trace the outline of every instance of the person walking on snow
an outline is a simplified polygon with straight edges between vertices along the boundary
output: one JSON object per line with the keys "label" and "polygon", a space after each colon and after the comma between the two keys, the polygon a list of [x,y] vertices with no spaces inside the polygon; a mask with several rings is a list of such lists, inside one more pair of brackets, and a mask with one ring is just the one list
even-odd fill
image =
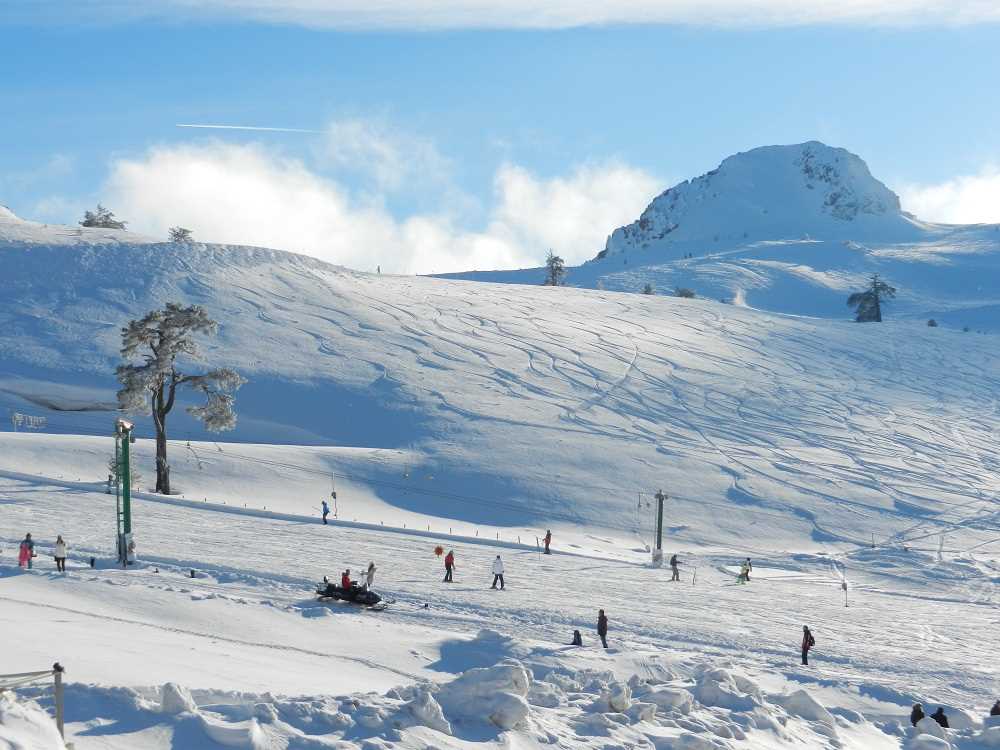
{"label": "person walking on snow", "polygon": [[916,727],[919,721],[926,717],[921,704],[918,703],[914,705],[910,715],[910,720],[912,725]]}
{"label": "person walking on snow", "polygon": [[445,563],[446,573],[443,582],[453,582],[453,571],[455,566],[453,549],[449,551],[445,557]]}
{"label": "person walking on snow", "polygon": [[679,562],[676,554],[673,554],[670,560],[670,565],[672,572],[672,576],[671,581],[680,581],[679,570]]}
{"label": "person walking on snow", "polygon": [[608,647],[607,640],[608,620],[603,609],[599,610],[597,625],[597,632],[602,643],[603,648],[607,649]]}
{"label": "person walking on snow", "polygon": [[368,589],[372,588],[375,576],[376,571],[376,567],[373,561],[369,565],[366,574],[366,585]]}
{"label": "person walking on snow", "polygon": [[330,510],[327,502],[324,499],[322,502],[322,520],[324,525],[327,525],[327,517],[329,514]]}
{"label": "person walking on snow", "polygon": [[939,707],[936,712],[931,715],[931,718],[935,720],[941,727],[946,729],[949,728],[949,722],[943,707]]}
{"label": "person walking on snow", "polygon": [[801,646],[802,665],[808,665],[808,652],[815,644],[815,640],[808,626],[803,626],[803,634]]}
{"label": "person walking on snow", "polygon": [[1000,700],[997,700],[993,706],[990,711],[990,716],[1000,716]]}
{"label": "person walking on snow", "polygon": [[744,564],[746,570],[745,579],[746,582],[749,582],[750,578],[750,572],[752,572],[752,565],[751,558],[747,557]]}
{"label": "person walking on snow", "polygon": [[551,530],[547,530],[546,534],[544,538],[544,548],[545,546],[544,553],[546,554],[550,554],[550,547],[552,536]]}
{"label": "person walking on snow", "polygon": [[36,557],[34,550],[34,543],[30,533],[27,533],[25,539],[19,544],[19,552],[18,563],[20,567],[30,569],[32,568],[32,558]]}
{"label": "person walking on snow", "polygon": [[61,535],[59,535],[55,544],[54,551],[54,557],[57,567],[57,571],[61,572],[65,572],[65,563],[67,554],[66,545]]}
{"label": "person walking on snow", "polygon": [[500,555],[498,554],[492,565],[492,570],[494,577],[491,588],[496,589],[499,581],[501,591],[505,588],[504,579],[504,566]]}
{"label": "person walking on snow", "polygon": [[738,583],[745,583],[749,581],[749,574],[750,570],[747,563],[745,562],[741,564],[740,573],[738,577]]}

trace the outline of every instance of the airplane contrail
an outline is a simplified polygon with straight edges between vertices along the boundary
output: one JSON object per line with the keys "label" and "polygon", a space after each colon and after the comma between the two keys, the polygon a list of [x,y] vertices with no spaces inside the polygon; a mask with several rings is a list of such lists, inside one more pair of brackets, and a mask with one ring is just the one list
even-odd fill
{"label": "airplane contrail", "polygon": [[218,129],[233,130],[256,131],[280,132],[303,133],[321,133],[322,131],[307,129],[292,128],[270,127],[248,126],[213,124],[176,124],[176,127],[185,128]]}

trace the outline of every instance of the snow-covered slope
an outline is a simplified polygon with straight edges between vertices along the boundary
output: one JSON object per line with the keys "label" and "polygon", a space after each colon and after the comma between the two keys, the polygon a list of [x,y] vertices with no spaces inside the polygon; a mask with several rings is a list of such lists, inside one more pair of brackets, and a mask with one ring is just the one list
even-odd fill
{"label": "snow-covered slope", "polygon": [[[703,296],[785,313],[844,319],[850,315],[845,302],[850,293],[861,289],[872,273],[878,273],[898,289],[899,295],[888,314],[912,320],[936,319],[939,323],[959,328],[1000,329],[1000,225],[953,226],[929,224],[903,211],[897,195],[872,176],[863,160],[850,152],[813,141],[796,145],[762,147],[726,158],[715,171],[672,187],[654,199],[634,223],[615,229],[595,259],[569,271],[568,285],[639,292],[648,284],[664,295],[684,286]],[[454,274],[452,278],[536,284],[544,277],[540,268],[520,271]]]}
{"label": "snow-covered slope", "polygon": [[[49,430],[107,435],[112,419],[119,329],[126,321],[170,300],[201,303],[220,321],[220,335],[205,346],[211,362],[236,367],[251,380],[239,394],[240,427],[226,439],[403,450],[407,459],[347,461],[331,455],[314,459],[333,472],[349,473],[381,502],[428,516],[498,526],[612,530],[607,540],[648,540],[650,494],[661,487],[670,495],[669,526],[674,538],[725,548],[842,549],[876,538],[900,540],[948,530],[971,544],[985,539],[996,480],[991,444],[1000,422],[995,403],[998,375],[994,338],[905,323],[872,326],[780,316],[706,301],[589,291],[358,274],[300,256],[255,248],[169,244],[45,245],[8,242],[0,246],[0,403],[8,408],[49,417]],[[315,478],[292,473],[286,495],[317,505]],[[178,410],[171,421],[174,439],[212,440]],[[140,421],[140,436],[150,436],[149,422]],[[103,460],[90,476],[103,480]]]}

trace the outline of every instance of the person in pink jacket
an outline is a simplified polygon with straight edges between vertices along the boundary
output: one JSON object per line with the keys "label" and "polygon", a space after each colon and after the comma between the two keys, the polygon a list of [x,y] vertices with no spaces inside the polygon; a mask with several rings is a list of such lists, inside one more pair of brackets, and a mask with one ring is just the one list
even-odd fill
{"label": "person in pink jacket", "polygon": [[19,549],[18,563],[20,567],[31,569],[32,565],[32,558],[35,556],[34,551],[34,543],[29,532],[20,544]]}

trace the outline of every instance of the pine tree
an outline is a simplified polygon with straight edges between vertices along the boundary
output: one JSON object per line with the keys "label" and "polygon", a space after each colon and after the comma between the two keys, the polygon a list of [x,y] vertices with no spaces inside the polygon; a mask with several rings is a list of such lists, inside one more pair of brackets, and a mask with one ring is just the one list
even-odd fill
{"label": "pine tree", "polygon": [[563,284],[566,273],[563,259],[559,256],[555,255],[552,250],[549,250],[546,260],[546,277],[542,285],[553,286],[559,286]]}
{"label": "pine tree", "polygon": [[651,283],[646,283],[641,293],[647,295],[652,295],[655,293],[653,287]]}
{"label": "pine tree", "polygon": [[173,243],[186,244],[193,242],[192,230],[179,226],[169,228],[168,235],[169,241]]}
{"label": "pine tree", "polygon": [[[117,377],[122,386],[117,395],[120,408],[127,412],[151,413],[156,431],[156,492],[170,494],[169,465],[167,461],[166,419],[174,405],[177,388],[184,385],[201,392],[206,400],[204,405],[186,409],[212,432],[234,429],[237,417],[233,409],[234,392],[247,381],[230,368],[219,368],[200,375],[185,373],[178,369],[177,358],[182,355],[196,359],[200,353],[193,337],[195,333],[214,334],[218,326],[201,306],[183,307],[175,303],[168,303],[163,310],[154,310],[139,320],[133,320],[122,331],[121,357],[126,361],[117,367]],[[128,361],[139,356],[144,360],[140,365]]]}
{"label": "pine tree", "polygon": [[847,301],[847,306],[855,308],[856,314],[855,322],[882,322],[882,305],[884,300],[895,298],[896,289],[878,278],[878,274],[874,273],[868,286],[864,291],[852,293]]}
{"label": "pine tree", "polygon": [[696,296],[695,292],[689,288],[680,287],[675,290],[676,297],[687,298],[695,298]]}
{"label": "pine tree", "polygon": [[98,204],[95,211],[86,210],[84,218],[79,224],[84,227],[91,227],[126,230],[126,222],[117,220],[112,211]]}

